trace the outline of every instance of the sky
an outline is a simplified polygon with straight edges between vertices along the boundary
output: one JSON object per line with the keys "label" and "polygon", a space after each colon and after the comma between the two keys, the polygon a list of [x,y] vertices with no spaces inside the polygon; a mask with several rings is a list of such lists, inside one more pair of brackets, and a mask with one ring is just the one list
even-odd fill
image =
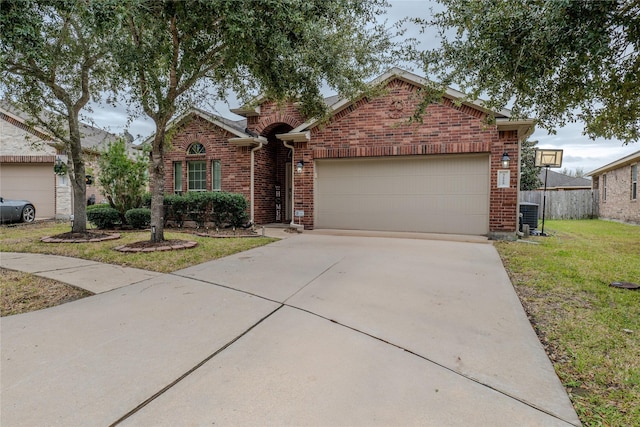
{"label": "sky", "polygon": [[[576,122],[557,129],[555,134],[550,134],[542,129],[536,129],[530,139],[537,140],[539,148],[563,149],[563,163],[558,172],[566,170],[573,172],[577,170],[587,173],[623,157],[640,150],[640,142],[624,145],[620,141],[600,139],[593,140],[583,134],[583,123]],[[155,128],[153,122],[148,119],[138,118],[128,125],[126,109],[122,106],[114,107],[94,105],[92,113],[88,115],[96,125],[114,133],[121,134],[126,128],[136,138],[135,143],[142,142],[154,132]],[[431,1],[419,0],[393,0],[385,17],[389,26],[395,22],[407,16],[427,18],[431,15],[430,7],[439,7]],[[212,106],[205,107],[209,112],[231,119],[241,119],[228,109],[240,107],[240,103],[232,93],[225,102],[219,102]],[[422,48],[433,48],[439,44],[434,30],[428,30],[421,33],[418,27],[409,27],[405,37],[414,37],[418,39]],[[424,76],[418,67],[410,71],[419,75]],[[334,95],[328,91],[325,95]],[[409,64],[398,64],[402,67]]]}

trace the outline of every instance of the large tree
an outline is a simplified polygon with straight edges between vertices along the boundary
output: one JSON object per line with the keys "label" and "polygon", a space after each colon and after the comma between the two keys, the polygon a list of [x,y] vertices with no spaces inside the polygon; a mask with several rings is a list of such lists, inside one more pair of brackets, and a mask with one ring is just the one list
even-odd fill
{"label": "large tree", "polygon": [[106,87],[110,71],[106,41],[111,31],[107,31],[104,13],[109,6],[107,2],[67,0],[35,1],[0,1],[0,87],[7,101],[30,115],[29,120],[50,132],[68,156],[70,167],[69,171],[73,190],[73,232],[86,233],[86,197],[85,166],[82,153],[82,136],[79,118],[81,110],[86,107],[90,99]]}
{"label": "large tree", "polygon": [[640,70],[640,3],[630,0],[533,0],[529,1],[513,0],[491,1],[463,0],[436,0],[445,7],[422,25],[436,25],[443,41],[439,48],[422,53],[427,72],[445,84],[456,83],[473,98],[481,96],[487,100],[489,108],[500,109],[512,102],[512,111],[516,117],[534,116],[539,126],[551,132],[570,121],[584,121],[585,133],[592,137],[618,138],[626,143],[636,141],[640,135],[640,86],[637,81]]}
{"label": "large tree", "polygon": [[383,0],[131,0],[125,4],[129,34],[118,53],[122,76],[129,79],[131,101],[154,121],[156,130],[151,147],[152,232],[151,241],[164,241],[163,216],[164,163],[167,124],[177,114],[206,97],[223,97],[228,89],[233,90],[246,101],[259,90],[264,97],[276,100],[295,99],[301,102],[302,112],[309,117],[321,115],[327,111],[320,90],[325,83],[348,97],[365,88],[364,79],[376,71],[385,58],[390,43],[383,28],[375,24],[377,15],[384,4]]}

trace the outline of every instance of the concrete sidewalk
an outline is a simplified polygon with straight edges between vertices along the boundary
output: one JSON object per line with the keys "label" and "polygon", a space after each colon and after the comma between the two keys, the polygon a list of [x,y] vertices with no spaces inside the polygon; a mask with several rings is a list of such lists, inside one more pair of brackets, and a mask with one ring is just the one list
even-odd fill
{"label": "concrete sidewalk", "polygon": [[[75,302],[45,310],[2,319],[1,425],[380,425],[540,425],[580,425],[577,416],[524,313],[492,244],[409,239],[305,234],[170,274],[154,275]],[[63,265],[69,277],[91,267]],[[0,265],[19,262],[0,256]]]}
{"label": "concrete sidewalk", "polygon": [[133,284],[162,275],[159,273],[133,268],[62,256],[25,253],[5,253],[0,253],[0,267],[12,270],[23,271],[76,286],[90,291],[97,294]]}

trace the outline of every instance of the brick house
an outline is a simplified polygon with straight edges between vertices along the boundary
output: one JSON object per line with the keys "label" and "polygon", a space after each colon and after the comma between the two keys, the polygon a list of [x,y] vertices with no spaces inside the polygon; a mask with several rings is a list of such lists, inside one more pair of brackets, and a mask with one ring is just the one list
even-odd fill
{"label": "brick house", "polygon": [[[165,154],[165,193],[193,191],[226,191],[242,193],[249,199],[252,220],[257,224],[288,223],[308,229],[319,228],[401,231],[486,235],[493,238],[514,238],[517,227],[520,141],[533,132],[533,120],[511,121],[507,110],[494,113],[497,121],[492,126],[482,122],[487,113],[480,102],[458,103],[464,96],[450,88],[441,103],[430,104],[421,123],[408,123],[419,101],[418,91],[427,82],[417,75],[395,68],[371,82],[385,87],[383,94],[373,99],[346,100],[336,97],[326,98],[332,113],[328,123],[302,117],[295,104],[280,105],[264,100],[256,106],[231,110],[245,119],[233,121],[194,109],[171,122],[171,147]],[[503,169],[502,162],[505,153],[510,159],[509,166]]]}
{"label": "brick house", "polygon": [[[16,109],[5,101],[0,101],[0,196],[9,199],[27,199],[35,205],[37,218],[69,219],[73,212],[73,192],[68,174],[58,175],[54,173],[54,166],[57,161],[66,163],[68,159],[61,143],[54,138],[46,131],[30,124],[28,114]],[[100,200],[101,196],[95,180],[98,167],[97,162],[100,150],[110,141],[114,140],[117,136],[85,124],[81,124],[83,152],[87,173],[93,173],[94,185],[87,185],[87,198],[93,194]]]}
{"label": "brick house", "polygon": [[601,218],[640,224],[640,192],[638,188],[638,172],[640,161],[640,150],[588,173],[592,178],[593,190],[598,192],[599,198],[599,214]]}

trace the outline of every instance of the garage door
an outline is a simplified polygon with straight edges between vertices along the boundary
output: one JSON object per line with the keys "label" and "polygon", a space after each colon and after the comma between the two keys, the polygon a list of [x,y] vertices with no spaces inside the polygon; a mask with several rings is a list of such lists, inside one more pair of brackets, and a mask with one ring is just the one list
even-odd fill
{"label": "garage door", "polygon": [[315,228],[324,228],[393,231],[407,231],[480,235],[488,233],[489,219],[489,154],[481,155],[419,156],[354,159],[328,159],[316,161],[316,194]]}
{"label": "garage door", "polygon": [[0,166],[0,192],[3,197],[10,199],[25,199],[30,201],[35,205],[37,218],[49,218],[55,216],[55,177],[52,164],[14,164],[2,163]]}

